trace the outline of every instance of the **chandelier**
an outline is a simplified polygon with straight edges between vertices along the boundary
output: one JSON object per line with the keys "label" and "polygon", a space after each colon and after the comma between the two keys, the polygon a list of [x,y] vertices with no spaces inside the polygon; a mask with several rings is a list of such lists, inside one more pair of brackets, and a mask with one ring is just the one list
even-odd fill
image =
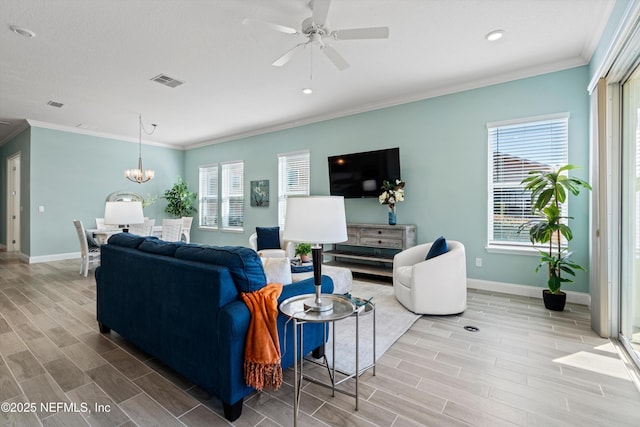
{"label": "chandelier", "polygon": [[[141,117],[139,114],[139,152],[138,169],[129,169],[125,171],[125,177],[133,182],[140,183],[144,183],[154,178],[155,172],[150,169],[144,171],[142,165],[141,148],[142,144],[141,139],[141,135],[144,128]],[[156,124],[152,124],[153,129],[149,132],[145,131],[146,134],[149,135],[153,134],[156,128]]]}

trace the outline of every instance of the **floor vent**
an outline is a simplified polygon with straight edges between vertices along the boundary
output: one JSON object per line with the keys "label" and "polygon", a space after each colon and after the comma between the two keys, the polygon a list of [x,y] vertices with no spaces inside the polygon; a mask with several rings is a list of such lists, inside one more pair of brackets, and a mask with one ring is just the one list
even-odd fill
{"label": "floor vent", "polygon": [[174,88],[183,84],[185,82],[175,79],[163,74],[159,74],[151,79],[151,80],[172,88]]}
{"label": "floor vent", "polygon": [[48,100],[47,105],[57,108],[61,108],[64,104],[56,101],[49,101]]}

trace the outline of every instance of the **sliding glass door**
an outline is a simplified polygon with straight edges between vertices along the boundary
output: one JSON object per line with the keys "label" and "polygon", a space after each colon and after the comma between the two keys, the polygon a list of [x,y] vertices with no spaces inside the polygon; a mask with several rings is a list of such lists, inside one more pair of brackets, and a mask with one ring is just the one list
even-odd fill
{"label": "sliding glass door", "polygon": [[621,165],[621,259],[620,320],[620,338],[636,361],[640,361],[640,69],[637,68],[623,85],[623,105]]}

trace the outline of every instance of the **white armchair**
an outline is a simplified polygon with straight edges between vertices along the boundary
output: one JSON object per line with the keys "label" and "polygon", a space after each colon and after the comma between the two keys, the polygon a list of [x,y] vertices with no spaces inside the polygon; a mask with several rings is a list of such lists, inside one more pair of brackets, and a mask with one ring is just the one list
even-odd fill
{"label": "white armchair", "polygon": [[466,259],[464,245],[460,242],[448,240],[448,252],[425,261],[425,258],[433,243],[418,245],[407,249],[395,255],[393,265],[393,283],[396,299],[404,306],[411,311],[418,314],[443,315],[462,313],[467,307],[467,295]]}
{"label": "white armchair", "polygon": [[293,242],[283,241],[282,237],[284,229],[279,230],[280,241],[281,249],[263,249],[258,251],[257,237],[257,233],[251,234],[249,238],[249,246],[254,250],[258,252],[263,257],[267,258],[271,257],[282,258],[286,257],[290,259],[295,258],[295,245]]}

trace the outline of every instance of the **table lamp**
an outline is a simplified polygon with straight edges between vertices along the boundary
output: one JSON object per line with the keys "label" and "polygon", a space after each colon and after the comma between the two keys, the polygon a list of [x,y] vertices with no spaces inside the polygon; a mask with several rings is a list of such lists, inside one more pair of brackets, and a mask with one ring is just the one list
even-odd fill
{"label": "table lamp", "polygon": [[304,309],[317,312],[330,311],[334,306],[329,299],[322,300],[321,288],[322,244],[340,243],[348,240],[347,233],[344,200],[343,196],[310,196],[308,197],[287,197],[287,204],[283,240],[297,242],[303,242],[312,244],[312,253],[315,289],[315,297],[307,299],[304,303]]}
{"label": "table lamp", "polygon": [[123,232],[129,232],[128,228],[130,224],[140,224],[144,223],[144,216],[141,202],[131,201],[124,201],[120,202],[106,202],[105,208],[104,221],[105,225],[115,225],[122,228]]}

